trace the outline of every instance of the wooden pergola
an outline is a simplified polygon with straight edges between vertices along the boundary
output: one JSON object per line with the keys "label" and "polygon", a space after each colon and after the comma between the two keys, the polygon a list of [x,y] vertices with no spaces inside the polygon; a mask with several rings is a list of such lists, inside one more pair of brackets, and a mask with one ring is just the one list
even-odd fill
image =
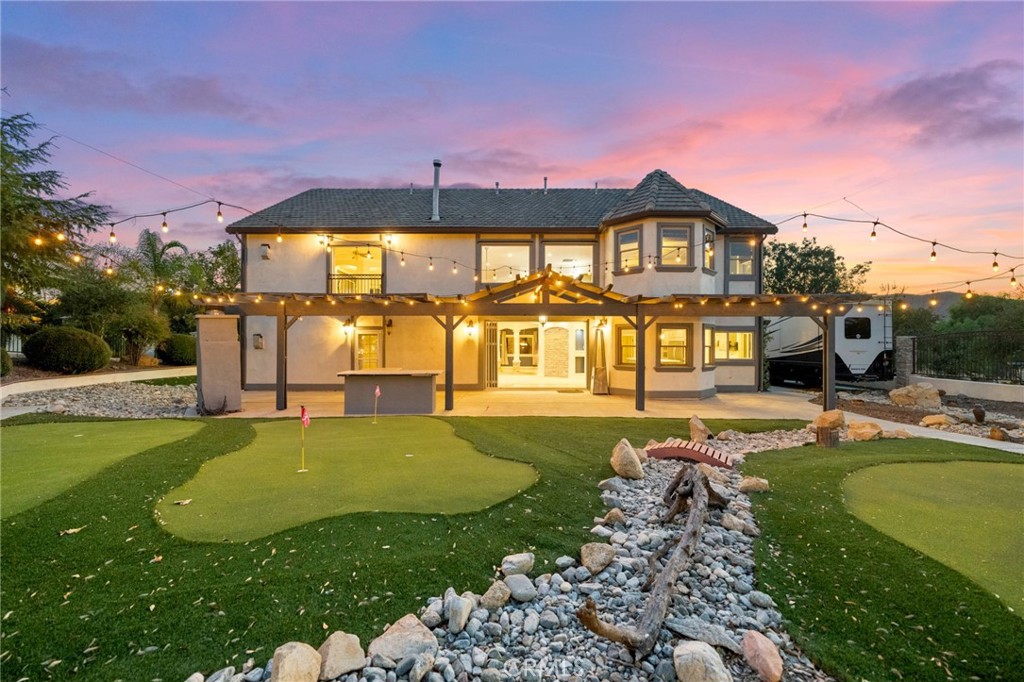
{"label": "wooden pergola", "polygon": [[445,411],[454,408],[454,332],[469,316],[504,316],[519,317],[560,316],[620,317],[637,331],[635,396],[637,411],[645,410],[646,349],[644,341],[647,329],[661,316],[744,317],[785,316],[810,317],[822,330],[824,410],[835,408],[835,319],[846,315],[852,306],[871,298],[867,295],[840,294],[786,295],[736,295],[672,294],[655,297],[626,295],[613,291],[611,286],[601,287],[556,273],[549,266],[544,270],[496,286],[485,286],[471,294],[444,297],[430,294],[351,294],[254,293],[210,294],[193,298],[193,304],[234,314],[275,317],[277,342],[276,373],[277,410],[287,409],[287,331],[298,319],[309,316],[356,317],[365,316],[431,316],[445,331],[445,364],[444,373]]}

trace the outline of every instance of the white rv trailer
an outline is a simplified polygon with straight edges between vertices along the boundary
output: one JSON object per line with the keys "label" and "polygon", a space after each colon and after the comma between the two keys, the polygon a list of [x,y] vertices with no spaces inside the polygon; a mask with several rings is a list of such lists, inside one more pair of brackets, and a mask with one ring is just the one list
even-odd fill
{"label": "white rv trailer", "polygon": [[[892,315],[891,302],[871,300],[855,306],[845,317],[836,318],[835,361],[837,381],[888,381],[894,374],[893,357]],[[774,317],[768,318],[766,352],[769,368],[769,382],[777,386],[792,382],[810,386],[820,386],[822,379],[822,329],[809,317]]]}

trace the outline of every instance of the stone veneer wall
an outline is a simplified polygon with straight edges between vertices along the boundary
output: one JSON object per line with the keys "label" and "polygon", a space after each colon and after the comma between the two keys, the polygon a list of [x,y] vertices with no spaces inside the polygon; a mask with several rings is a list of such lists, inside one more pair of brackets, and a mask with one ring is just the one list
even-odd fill
{"label": "stone veneer wall", "polygon": [[914,354],[916,337],[902,336],[898,336],[895,340],[894,354],[895,370],[895,381],[897,387],[907,386],[910,382],[910,376],[913,372],[914,368]]}
{"label": "stone veneer wall", "polygon": [[568,377],[569,347],[569,331],[563,327],[550,327],[544,330],[544,375],[548,377],[555,377],[564,378]]}

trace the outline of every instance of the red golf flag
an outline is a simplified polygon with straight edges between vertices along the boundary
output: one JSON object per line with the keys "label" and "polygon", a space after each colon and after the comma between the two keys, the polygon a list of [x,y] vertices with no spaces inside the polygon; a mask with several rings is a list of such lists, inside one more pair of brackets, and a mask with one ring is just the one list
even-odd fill
{"label": "red golf flag", "polygon": [[300,420],[301,420],[303,427],[308,427],[310,423],[310,417],[308,412],[304,406],[301,406]]}
{"label": "red golf flag", "polygon": [[374,394],[375,398],[379,398],[381,397],[381,393],[380,386],[376,384]]}

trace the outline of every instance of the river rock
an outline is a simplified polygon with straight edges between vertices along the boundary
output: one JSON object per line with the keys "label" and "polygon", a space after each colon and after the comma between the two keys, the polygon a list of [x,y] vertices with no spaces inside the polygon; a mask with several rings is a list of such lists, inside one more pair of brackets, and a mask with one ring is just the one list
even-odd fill
{"label": "river rock", "polygon": [[637,454],[627,439],[623,438],[616,445],[613,450],[610,462],[612,467],[616,474],[622,478],[629,479],[642,479],[644,475],[643,467]]}
{"label": "river rock", "polygon": [[763,682],[780,682],[783,671],[783,663],[777,646],[759,632],[749,629],[744,635],[741,644],[744,658],[750,666],[756,671]]}
{"label": "river rock", "polygon": [[769,483],[766,479],[754,477],[744,476],[738,485],[738,489],[740,493],[759,492],[765,492],[769,490]]}
{"label": "river rock", "polygon": [[622,510],[616,507],[607,512],[603,519],[603,523],[607,525],[624,525],[626,522],[626,518]]}
{"label": "river rock", "polygon": [[536,598],[538,593],[536,588],[528,576],[519,574],[504,577],[504,581],[510,592],[511,598],[521,602],[528,602]]}
{"label": "river rock", "polygon": [[366,653],[371,657],[378,654],[396,661],[422,653],[436,654],[438,649],[438,641],[434,634],[413,614],[408,614],[397,621],[386,631],[370,643]]}
{"label": "river rock", "polygon": [[580,550],[581,564],[593,575],[599,573],[611,563],[615,556],[615,550],[611,545],[604,543],[589,543],[582,545]]}
{"label": "river rock", "polygon": [[321,657],[320,680],[329,680],[337,678],[346,673],[358,670],[365,666],[365,655],[358,636],[340,631],[334,631],[320,647],[318,651]]}
{"label": "river rock", "polygon": [[530,552],[525,552],[506,556],[502,561],[501,568],[502,572],[506,575],[523,574],[528,574],[533,568],[535,560],[535,555]]}
{"label": "river rock", "polygon": [[882,429],[876,422],[853,422],[851,421],[848,426],[847,435],[851,440],[860,441],[878,440],[882,434]]}
{"label": "river rock", "polygon": [[510,597],[511,593],[507,585],[502,581],[495,581],[481,597],[480,602],[480,606],[491,611],[495,611],[501,608],[506,604]]}
{"label": "river rock", "polygon": [[456,634],[463,631],[473,609],[473,604],[472,600],[453,594],[446,602],[446,608],[448,615],[448,628],[449,632]]}
{"label": "river rock", "polygon": [[938,390],[929,383],[922,382],[891,390],[889,394],[890,399],[896,406],[919,407],[929,409],[941,409],[941,398]]}
{"label": "river rock", "polygon": [[697,465],[700,471],[708,478],[710,482],[727,486],[732,484],[728,474],[718,467],[713,466],[702,462]]}
{"label": "river rock", "polygon": [[274,653],[272,660],[272,673],[270,678],[271,682],[317,682],[321,671],[321,657],[317,650],[307,644],[300,642],[289,642],[277,648]]}
{"label": "river rock", "polygon": [[663,622],[666,628],[686,638],[703,642],[713,646],[723,647],[737,654],[742,654],[742,649],[739,643],[720,625],[708,623],[700,618],[691,616],[684,618],[668,618]]}
{"label": "river rock", "polygon": [[698,641],[685,641],[677,645],[673,651],[673,663],[677,678],[681,682],[732,682],[733,678],[715,649],[706,643]]}
{"label": "river rock", "polygon": [[737,516],[727,512],[722,514],[720,521],[721,526],[729,530],[739,531],[742,532],[745,527],[744,521]]}
{"label": "river rock", "polygon": [[690,439],[699,443],[705,443],[709,440],[714,438],[712,431],[707,427],[697,415],[693,415],[689,421],[689,435]]}
{"label": "river rock", "polygon": [[822,412],[816,416],[811,425],[814,427],[842,428],[846,425],[843,410],[835,409]]}

